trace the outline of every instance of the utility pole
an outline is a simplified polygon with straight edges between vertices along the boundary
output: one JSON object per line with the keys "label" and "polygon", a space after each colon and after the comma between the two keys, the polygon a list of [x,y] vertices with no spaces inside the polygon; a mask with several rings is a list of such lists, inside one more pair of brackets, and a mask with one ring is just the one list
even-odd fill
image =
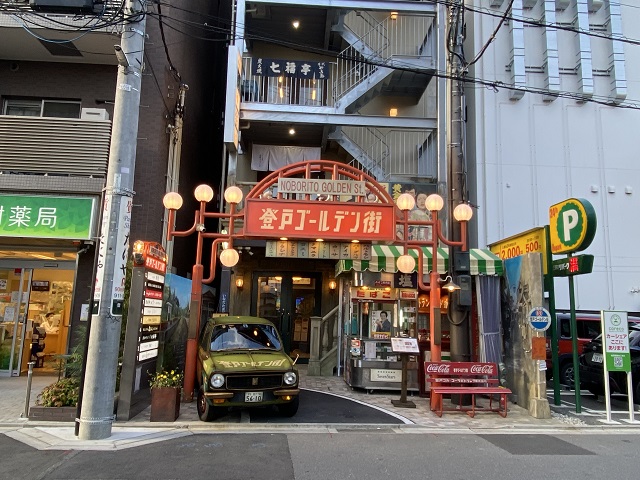
{"label": "utility pole", "polygon": [[84,376],[83,400],[79,422],[79,438],[85,440],[96,440],[110,437],[114,414],[114,399],[124,294],[124,282],[128,252],[136,152],[146,19],[144,2],[127,0],[124,9],[126,17],[121,37],[121,44],[114,46],[119,63],[116,90],[107,179],[104,200],[100,245],[90,332]]}
{"label": "utility pole", "polygon": [[[464,38],[464,19],[463,0],[458,0],[449,7],[449,35],[446,41],[448,49],[447,77],[449,109],[447,108],[449,123],[447,143],[448,147],[448,161],[449,209],[450,215],[456,206],[464,201],[466,168],[464,157],[464,113],[465,107],[464,84],[461,78],[467,73],[462,45]],[[450,323],[451,361],[458,362],[470,361],[469,328],[469,312],[467,308],[459,306],[459,292],[450,295],[449,319]],[[449,220],[449,238],[460,242],[460,231],[453,226],[454,222]],[[452,268],[455,268],[455,254],[460,252],[453,251],[451,257]]]}
{"label": "utility pole", "polygon": [[[173,125],[169,125],[170,135],[169,156],[168,160],[166,186],[166,192],[178,192],[182,142],[186,93],[189,88],[187,84],[182,83],[179,87],[179,92],[174,113],[174,120]],[[170,272],[173,264],[173,254],[174,240],[168,240],[163,234],[162,244],[165,249],[167,256],[167,264],[168,272]],[[166,223],[169,221],[168,216],[168,212],[165,208],[164,219],[164,223],[165,227],[162,231],[166,231]],[[172,224],[171,228],[176,226]]]}

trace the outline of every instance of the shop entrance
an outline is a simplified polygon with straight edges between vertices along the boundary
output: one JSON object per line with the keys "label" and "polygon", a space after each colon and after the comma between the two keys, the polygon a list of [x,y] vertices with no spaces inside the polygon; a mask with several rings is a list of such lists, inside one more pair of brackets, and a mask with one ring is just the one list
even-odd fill
{"label": "shop entrance", "polygon": [[29,362],[34,361],[34,373],[56,374],[60,367],[60,356],[66,354],[68,341],[75,268],[75,262],[59,261],[54,269],[45,262],[18,262],[23,266],[15,268],[16,261],[0,261],[0,376],[18,376],[27,372]]}
{"label": "shop entrance", "polygon": [[309,360],[310,320],[311,316],[319,316],[321,311],[321,273],[301,273],[303,274],[256,272],[254,276],[254,283],[251,315],[262,317],[272,321],[278,329],[282,337],[285,351],[293,358],[299,355],[299,362],[305,363]]}

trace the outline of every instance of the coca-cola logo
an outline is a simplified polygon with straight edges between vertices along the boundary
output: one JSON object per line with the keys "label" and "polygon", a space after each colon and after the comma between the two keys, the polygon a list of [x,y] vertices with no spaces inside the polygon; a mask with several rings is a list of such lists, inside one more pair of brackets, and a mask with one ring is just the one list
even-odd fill
{"label": "coca-cola logo", "polygon": [[493,373],[493,366],[491,365],[472,365],[470,371],[474,374],[487,374],[492,375]]}
{"label": "coca-cola logo", "polygon": [[425,368],[426,373],[433,373],[448,374],[450,371],[450,365],[441,363],[442,364],[433,363],[431,364],[427,364],[426,369]]}

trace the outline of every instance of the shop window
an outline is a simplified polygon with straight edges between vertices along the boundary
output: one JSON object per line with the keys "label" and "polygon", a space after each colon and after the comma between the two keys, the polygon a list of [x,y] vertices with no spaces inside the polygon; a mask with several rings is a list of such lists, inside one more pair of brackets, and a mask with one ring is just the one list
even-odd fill
{"label": "shop window", "polygon": [[80,118],[81,112],[81,101],[54,100],[46,99],[5,99],[2,114],[7,115],[43,117],[71,118]]}

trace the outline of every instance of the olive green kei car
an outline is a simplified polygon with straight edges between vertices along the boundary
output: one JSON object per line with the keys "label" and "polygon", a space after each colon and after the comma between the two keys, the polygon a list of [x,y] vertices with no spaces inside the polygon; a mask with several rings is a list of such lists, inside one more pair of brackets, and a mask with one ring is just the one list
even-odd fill
{"label": "olive green kei car", "polygon": [[289,417],[296,414],[299,404],[299,378],[295,363],[283,350],[282,341],[275,325],[266,319],[248,316],[223,316],[209,319],[203,329],[198,342],[197,374],[198,384],[197,410],[201,420],[210,421],[225,415],[230,407],[249,407],[275,405],[281,414]]}

